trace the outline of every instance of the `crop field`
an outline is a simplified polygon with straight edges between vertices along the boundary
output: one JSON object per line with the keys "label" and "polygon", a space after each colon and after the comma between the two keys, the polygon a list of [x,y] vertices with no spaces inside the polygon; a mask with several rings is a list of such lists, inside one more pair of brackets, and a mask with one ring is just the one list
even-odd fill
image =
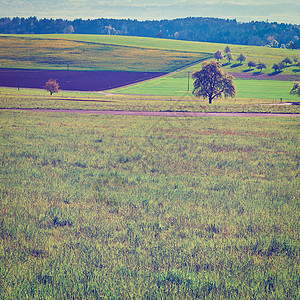
{"label": "crop field", "polygon": [[81,41],[61,39],[41,39],[34,36],[29,37],[7,36],[0,36],[0,62],[1,68],[11,68],[61,70],[66,70],[68,65],[72,70],[107,71],[122,71],[145,72],[170,72],[182,67],[207,58],[212,56],[210,54],[201,52],[179,51],[146,48]]}
{"label": "crop field", "polygon": [[51,78],[55,78],[59,84],[59,88],[62,90],[91,91],[100,91],[115,88],[164,75],[166,73],[152,72],[140,72],[118,71],[80,71],[58,70],[33,70],[11,69],[0,69],[0,81],[1,85],[6,87],[31,88],[41,89],[44,88],[46,82]]}
{"label": "crop field", "polygon": [[300,295],[300,258],[299,219],[300,215],[299,156],[299,120],[295,118],[175,118],[86,115],[55,113],[0,111],[1,187],[0,194],[0,299],[196,299],[298,299]]}

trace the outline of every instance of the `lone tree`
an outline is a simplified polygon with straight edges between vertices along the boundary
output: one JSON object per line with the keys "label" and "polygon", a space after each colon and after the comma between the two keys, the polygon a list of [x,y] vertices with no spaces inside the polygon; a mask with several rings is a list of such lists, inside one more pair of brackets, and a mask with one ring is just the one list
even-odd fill
{"label": "lone tree", "polygon": [[249,70],[252,68],[256,67],[256,63],[252,61],[249,61],[248,64]]}
{"label": "lone tree", "polygon": [[230,48],[228,47],[230,46],[226,46],[224,52],[227,54],[231,52]]}
{"label": "lone tree", "polygon": [[56,79],[54,79],[50,78],[46,83],[45,90],[49,91],[51,96],[54,93],[58,93],[59,88],[59,84],[57,83]]}
{"label": "lone tree", "polygon": [[214,54],[214,58],[218,60],[219,61],[221,59],[223,59],[223,55],[221,50],[217,50]]}
{"label": "lone tree", "polygon": [[287,64],[292,64],[292,62],[290,58],[286,57],[283,61],[282,59],[282,63],[284,63],[287,68]]}
{"label": "lone tree", "polygon": [[256,68],[260,70],[261,73],[262,71],[262,69],[266,69],[266,65],[264,63],[260,62],[256,65]]}
{"label": "lone tree", "polygon": [[300,82],[295,82],[294,81],[293,86],[290,92],[291,95],[295,95],[300,96]]}
{"label": "lone tree", "polygon": [[230,64],[231,60],[233,60],[233,57],[231,53],[229,53],[226,55],[229,62]]}
{"label": "lone tree", "polygon": [[241,62],[240,63],[241,65],[243,61],[244,62],[246,60],[246,56],[244,54],[240,54],[236,60]]}
{"label": "lone tree", "polygon": [[275,63],[274,63],[272,67],[272,70],[273,68],[275,73],[276,73],[280,71],[281,69],[280,65]]}
{"label": "lone tree", "polygon": [[194,82],[194,87],[193,94],[197,97],[203,97],[204,99],[209,98],[209,104],[211,104],[213,99],[218,98],[222,98],[222,96],[229,97],[234,97],[236,94],[236,88],[233,81],[234,77],[228,74],[221,69],[221,63],[216,61],[209,62],[204,62],[202,65],[202,70],[193,73],[192,77],[195,81]]}

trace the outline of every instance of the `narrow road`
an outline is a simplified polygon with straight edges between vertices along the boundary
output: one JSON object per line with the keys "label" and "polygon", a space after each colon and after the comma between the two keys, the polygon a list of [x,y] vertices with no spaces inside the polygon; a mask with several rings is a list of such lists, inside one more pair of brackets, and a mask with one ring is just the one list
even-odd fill
{"label": "narrow road", "polygon": [[19,108],[0,108],[0,111],[21,111],[44,112],[72,113],[85,114],[91,114],[114,115],[139,116],[153,116],[176,117],[300,117],[300,114],[276,113],[250,113],[228,112],[172,112],[150,111],[120,111],[98,110],[79,110],[47,109],[41,109]]}

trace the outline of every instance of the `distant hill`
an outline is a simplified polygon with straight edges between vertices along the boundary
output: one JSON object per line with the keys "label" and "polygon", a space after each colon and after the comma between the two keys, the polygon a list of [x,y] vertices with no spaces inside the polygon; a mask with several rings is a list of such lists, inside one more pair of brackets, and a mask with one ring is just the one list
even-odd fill
{"label": "distant hill", "polygon": [[152,37],[183,40],[194,41],[248,45],[266,46],[275,47],[285,47],[293,49],[300,48],[300,26],[291,24],[262,22],[254,21],[246,23],[240,23],[235,20],[211,18],[189,18],[168,20],[152,21],[124,20],[116,19],[101,19],[87,20],[77,19],[72,21],[59,19],[37,19],[36,17],[24,18],[14,17],[16,18],[0,18],[0,34],[49,34],[60,33],[93,34],[122,35],[133,36]]}

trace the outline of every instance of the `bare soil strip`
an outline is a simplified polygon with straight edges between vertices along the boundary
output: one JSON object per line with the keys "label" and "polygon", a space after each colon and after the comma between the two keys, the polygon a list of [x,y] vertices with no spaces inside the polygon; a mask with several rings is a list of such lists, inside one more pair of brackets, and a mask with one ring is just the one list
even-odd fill
{"label": "bare soil strip", "polygon": [[12,108],[0,108],[0,111],[21,111],[44,112],[52,112],[67,113],[90,114],[113,115],[138,116],[152,116],[175,117],[299,117],[300,114],[274,113],[239,113],[217,112],[169,112],[163,111],[165,112],[155,111],[109,111],[101,110],[103,111],[97,110],[78,110],[46,109]]}

